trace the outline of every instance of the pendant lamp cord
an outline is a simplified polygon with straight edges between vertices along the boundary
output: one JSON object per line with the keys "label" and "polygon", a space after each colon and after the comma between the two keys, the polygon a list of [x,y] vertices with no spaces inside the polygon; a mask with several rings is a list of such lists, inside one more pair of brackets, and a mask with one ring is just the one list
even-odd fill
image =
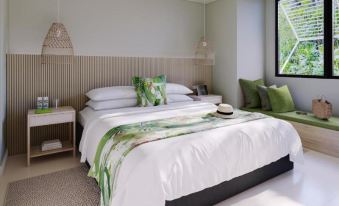
{"label": "pendant lamp cord", "polygon": [[204,0],[204,41],[206,41],[206,0]]}
{"label": "pendant lamp cord", "polygon": [[60,23],[60,0],[57,0],[57,23]]}

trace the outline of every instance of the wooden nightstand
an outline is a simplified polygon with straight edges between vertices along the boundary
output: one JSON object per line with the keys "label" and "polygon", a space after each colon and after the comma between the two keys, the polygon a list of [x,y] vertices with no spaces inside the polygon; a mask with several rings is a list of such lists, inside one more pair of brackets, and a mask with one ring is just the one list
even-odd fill
{"label": "wooden nightstand", "polygon": [[195,100],[193,101],[199,101],[212,103],[217,105],[222,103],[222,96],[220,95],[203,95],[199,96],[195,95],[188,95],[193,99]]}
{"label": "wooden nightstand", "polygon": [[[75,141],[76,133],[76,114],[75,110],[71,107],[60,107],[57,109],[52,109],[52,113],[40,114],[35,114],[35,110],[29,110],[27,117],[27,164],[29,167],[31,158],[39,157],[63,152],[73,151],[73,156],[76,157],[76,145]],[[30,131],[32,127],[44,126],[48,125],[61,124],[64,123],[69,123],[69,140],[62,142],[62,148],[48,151],[41,151],[41,146],[31,146],[31,140]]]}

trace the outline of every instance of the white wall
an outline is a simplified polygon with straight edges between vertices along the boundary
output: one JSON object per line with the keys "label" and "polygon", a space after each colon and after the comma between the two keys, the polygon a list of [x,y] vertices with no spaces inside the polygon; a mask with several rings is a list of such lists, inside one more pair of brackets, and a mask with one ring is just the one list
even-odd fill
{"label": "white wall", "polygon": [[7,4],[7,0],[0,0],[0,165],[1,165],[5,149],[5,125],[6,93],[6,58],[7,38],[7,32],[8,28],[7,19],[7,11],[8,7]]}
{"label": "white wall", "polygon": [[223,95],[223,101],[236,106],[237,104],[237,97],[235,92],[237,89],[237,29],[237,5],[236,0],[219,0],[212,3],[207,6],[207,36],[214,48],[215,52],[216,63],[213,72],[213,93],[219,94]]}
{"label": "white wall", "polygon": [[[72,39],[75,49],[76,55],[117,56],[153,56],[176,57],[193,57],[195,47],[203,32],[202,23],[203,18],[202,11],[202,4],[191,2],[184,0],[79,0],[60,0],[61,14],[61,22],[64,23]],[[37,54],[41,53],[41,47],[44,38],[52,22],[56,21],[57,13],[57,0],[10,0],[9,43],[9,53],[22,53]]]}
{"label": "white wall", "polygon": [[252,79],[264,78],[265,56],[265,4],[264,0],[219,0],[208,5],[207,16],[208,39],[215,43],[214,45],[216,53],[216,65],[214,71],[214,92],[224,96],[224,101],[236,107],[241,107],[243,104],[243,96],[238,81],[239,78]]}
{"label": "white wall", "polygon": [[307,111],[311,111],[312,103],[312,99],[320,95],[324,95],[334,106],[334,113],[339,116],[339,94],[338,90],[339,86],[339,80],[320,79],[298,78],[275,77],[275,13],[274,0],[266,0],[266,66],[266,80],[271,84],[283,85],[287,84],[289,87],[294,98],[294,100],[298,109]]}
{"label": "white wall", "polygon": [[[254,80],[264,78],[265,66],[265,0],[237,0],[238,5],[237,10],[237,45],[238,43],[237,58],[238,78],[249,79]],[[238,85],[238,105],[243,105],[243,96],[239,83]]]}

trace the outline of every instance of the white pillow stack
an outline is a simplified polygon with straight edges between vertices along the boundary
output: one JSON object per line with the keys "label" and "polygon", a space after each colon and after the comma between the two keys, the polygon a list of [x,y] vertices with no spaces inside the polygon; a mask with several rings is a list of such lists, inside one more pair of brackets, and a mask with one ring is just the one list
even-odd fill
{"label": "white pillow stack", "polygon": [[166,89],[168,100],[169,103],[184,102],[188,102],[193,101],[193,99],[186,95],[194,93],[193,92],[193,91],[183,85],[171,83],[167,83],[166,88]]}
{"label": "white pillow stack", "polygon": [[108,100],[125,99],[136,99],[137,97],[135,90],[136,89],[132,86],[116,86],[114,87],[109,87],[94,89],[88,92],[86,95],[88,98],[94,101],[104,101]]}
{"label": "white pillow stack", "polygon": [[101,110],[116,109],[129,107],[133,107],[137,106],[137,96],[135,90],[133,86],[116,86],[114,87],[110,87],[94,89],[88,92],[86,95],[90,100],[85,104],[95,110]]}
{"label": "white pillow stack", "polygon": [[136,98],[134,99],[121,99],[102,101],[96,101],[90,100],[85,104],[95,110],[103,110],[116,109],[129,107],[133,107],[137,106],[137,100]]}
{"label": "white pillow stack", "polygon": [[[137,95],[134,86],[116,86],[114,87],[109,87],[94,89],[88,92],[86,96],[91,100],[86,103],[86,105],[97,111],[99,110],[120,109],[118,108],[137,107]],[[194,101],[194,100],[186,95],[194,92],[183,85],[171,83],[166,83],[166,91],[168,98],[169,103]]]}
{"label": "white pillow stack", "polygon": [[168,97],[168,103],[186,102],[190,102],[195,101],[192,98],[186,95],[178,94],[169,94]]}

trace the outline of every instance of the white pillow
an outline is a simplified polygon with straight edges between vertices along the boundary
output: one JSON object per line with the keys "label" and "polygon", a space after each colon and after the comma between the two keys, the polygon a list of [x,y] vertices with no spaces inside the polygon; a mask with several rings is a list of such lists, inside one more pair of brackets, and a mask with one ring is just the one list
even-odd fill
{"label": "white pillow", "polygon": [[136,99],[137,97],[134,86],[116,86],[114,87],[110,87],[94,89],[90,91],[86,94],[87,97],[94,101],[104,101],[108,100],[125,99],[131,99],[135,98]]}
{"label": "white pillow", "polygon": [[188,102],[195,101],[192,98],[186,95],[176,94],[169,94],[168,97],[168,101],[169,103],[184,102]]}
{"label": "white pillow", "polygon": [[181,95],[191,94],[194,92],[185,86],[180,84],[171,83],[167,83],[166,86],[166,93],[169,94],[183,94]]}
{"label": "white pillow", "polygon": [[[135,87],[133,86],[117,86],[113,87],[109,87],[94,89],[88,92],[87,92],[86,96],[90,99],[94,101],[103,101],[121,99],[130,99],[137,98],[137,95],[135,91]],[[180,94],[184,95],[193,93],[193,91],[183,85],[172,83],[167,83],[166,86],[166,93],[169,94]]]}
{"label": "white pillow", "polygon": [[95,110],[101,110],[114,109],[132,107],[136,107],[137,105],[137,99],[135,98],[133,99],[120,99],[116,100],[100,101],[96,101],[90,100],[85,104]]}

